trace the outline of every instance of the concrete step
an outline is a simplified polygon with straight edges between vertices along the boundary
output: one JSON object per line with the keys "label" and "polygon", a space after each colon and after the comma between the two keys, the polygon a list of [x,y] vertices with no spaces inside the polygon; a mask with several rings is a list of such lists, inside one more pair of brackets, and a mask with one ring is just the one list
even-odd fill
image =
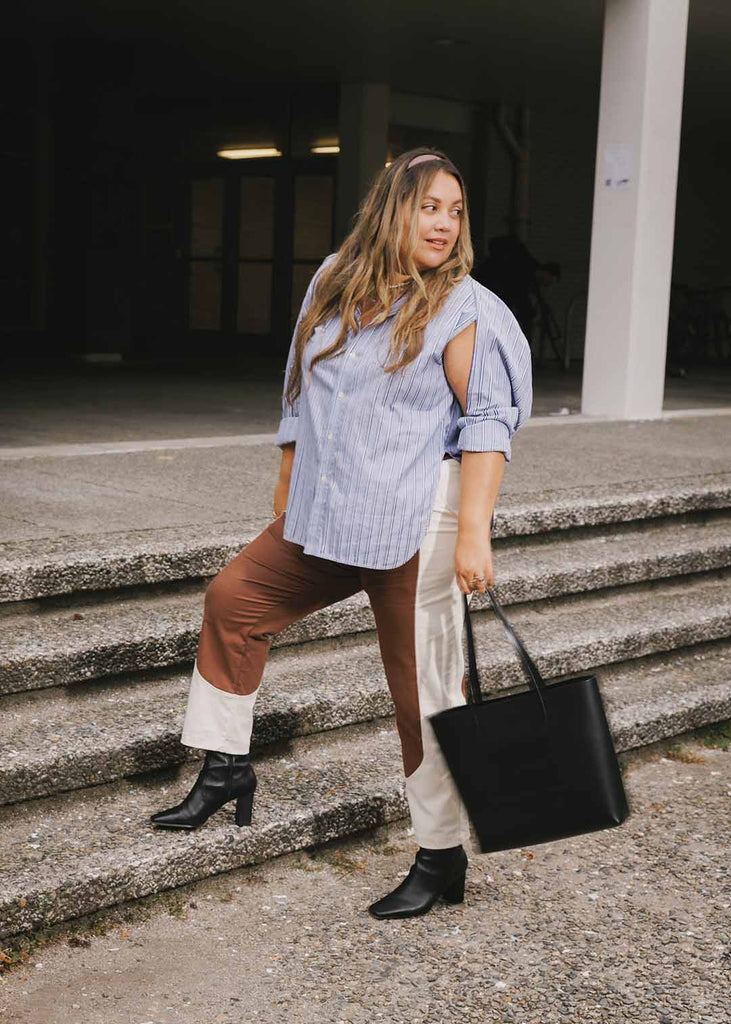
{"label": "concrete step", "polygon": [[[0,545],[0,603],[27,600],[88,590],[104,590],[213,575],[266,526],[266,521],[247,516],[237,520],[197,527],[145,530],[15,542]],[[681,477],[674,480],[612,482],[604,486],[564,488],[560,491],[534,494],[527,498],[521,493],[501,495],[495,519],[494,538],[527,535],[582,526],[646,520],[696,511],[731,508],[731,474],[707,474],[696,477]]]}
{"label": "concrete step", "polygon": [[178,770],[93,787],[58,796],[17,804],[0,810],[0,856],[5,867],[0,884],[0,937],[5,937],[276,856],[403,817],[408,812],[401,782],[402,767],[396,732],[377,721],[278,744],[254,762],[258,782],[251,827],[236,828],[231,803],[199,829],[189,833],[155,829],[148,820],[151,813],[179,802],[191,786],[201,765],[188,763]]}
{"label": "concrete step", "polygon": [[[136,591],[51,599],[47,602],[16,605],[0,618],[0,694],[44,688],[133,671],[183,664],[195,657],[202,618],[204,581],[176,584],[160,584]],[[496,541],[493,548],[498,600],[508,604],[626,584],[712,570],[731,565],[731,512],[722,510],[642,523],[622,524]],[[374,620],[366,594],[362,592],[293,623],[274,637],[273,648],[374,629]]]}
{"label": "concrete step", "polygon": [[[274,743],[252,758],[258,780],[252,826],[238,829],[233,822],[233,804],[227,805],[195,833],[157,831],[148,823],[149,814],[182,800],[195,779],[200,762],[23,803],[0,809],[0,853],[7,868],[0,883],[0,938],[76,916],[402,818],[409,820],[395,720],[387,718]],[[602,669],[598,678],[617,753],[731,715],[731,643],[642,658]]]}
{"label": "concrete step", "polygon": [[[728,689],[731,678],[731,569],[577,595],[513,605],[506,612],[546,679],[597,670],[610,705],[623,714],[621,735],[636,736],[636,745],[729,716]],[[103,782],[186,760],[195,755],[179,741],[190,676],[189,670],[141,675],[6,696],[0,699],[0,804]],[[274,650],[266,666],[256,706],[252,750],[300,735],[333,729],[394,713],[374,632]],[[525,684],[517,656],[486,595],[474,595],[472,615],[481,684],[488,693]]]}
{"label": "concrete step", "polygon": [[[190,680],[191,665],[184,670],[121,676],[104,680],[0,697],[0,804],[99,783],[196,758],[197,754],[179,743]],[[347,637],[336,643],[321,642],[273,653],[266,666],[256,710],[252,742],[252,751],[281,740],[394,714],[375,635],[366,634],[359,640]]]}
{"label": "concrete step", "polygon": [[106,590],[213,575],[266,526],[266,521],[256,522],[242,516],[242,521],[193,527],[147,530],[0,544],[0,602],[29,600],[84,591]]}

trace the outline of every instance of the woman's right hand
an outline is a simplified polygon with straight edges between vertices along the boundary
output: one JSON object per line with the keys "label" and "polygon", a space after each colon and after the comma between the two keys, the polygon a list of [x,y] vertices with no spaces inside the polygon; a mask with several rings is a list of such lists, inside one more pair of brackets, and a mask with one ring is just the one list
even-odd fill
{"label": "woman's right hand", "polygon": [[286,508],[288,498],[289,486],[289,480],[280,478],[275,486],[273,501],[273,514],[277,518]]}
{"label": "woman's right hand", "polygon": [[283,446],[278,482],[275,488],[273,503],[275,516],[279,516],[286,508],[288,497],[290,479],[295,453],[295,442],[291,442]]}

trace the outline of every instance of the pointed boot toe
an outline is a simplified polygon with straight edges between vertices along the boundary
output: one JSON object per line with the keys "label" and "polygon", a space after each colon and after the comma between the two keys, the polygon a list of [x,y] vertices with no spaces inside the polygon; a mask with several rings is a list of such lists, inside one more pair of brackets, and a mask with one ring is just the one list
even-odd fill
{"label": "pointed boot toe", "polygon": [[213,813],[232,800],[237,800],[235,820],[238,827],[251,824],[253,798],[257,780],[247,754],[232,754],[216,751],[207,751],[203,766],[189,794],[175,806],[152,815],[149,820],[158,827],[191,830],[203,824]]}
{"label": "pointed boot toe", "polygon": [[161,827],[192,829],[196,827],[185,814],[185,801],[172,808],[158,812],[150,816],[150,822]]}

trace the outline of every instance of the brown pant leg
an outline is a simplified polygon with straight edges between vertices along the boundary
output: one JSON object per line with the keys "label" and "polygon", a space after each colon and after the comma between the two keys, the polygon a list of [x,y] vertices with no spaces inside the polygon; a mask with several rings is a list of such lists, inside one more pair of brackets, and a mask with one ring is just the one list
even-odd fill
{"label": "brown pant leg", "polygon": [[272,522],[237,555],[210,583],[205,594],[203,621],[181,737],[182,743],[197,748],[243,754],[249,752],[253,721],[253,708],[264,671],[273,636],[288,625],[314,611],[344,599],[362,589],[357,568],[305,554],[302,546],[283,539],[284,514]]}
{"label": "brown pant leg", "polygon": [[361,572],[363,587],[368,595],[378,632],[378,640],[384,668],[395,709],[396,726],[400,737],[405,775],[409,777],[422,761],[423,751],[417,678],[415,639],[415,605],[419,558],[418,550],[405,564],[394,569],[384,570],[363,568]]}
{"label": "brown pant leg", "polygon": [[232,693],[250,694],[259,686],[271,644],[272,637],[287,626],[312,612],[344,599],[361,589],[357,568],[305,554],[302,546],[283,539],[284,514],[273,521],[214,577],[206,590],[203,620],[197,659],[199,671],[213,686]]}

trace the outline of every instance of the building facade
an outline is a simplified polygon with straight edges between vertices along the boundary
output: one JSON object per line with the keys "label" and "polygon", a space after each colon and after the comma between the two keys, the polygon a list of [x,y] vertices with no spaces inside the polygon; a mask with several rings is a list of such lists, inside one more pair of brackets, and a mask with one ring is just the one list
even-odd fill
{"label": "building facade", "polygon": [[578,4],[457,5],[446,18],[443,7],[367,4],[346,8],[327,4],[319,11],[277,3],[238,10],[216,5],[194,13],[157,0],[139,14],[122,4],[86,5],[72,16],[33,2],[18,16],[5,45],[3,109],[6,131],[0,159],[5,187],[6,245],[0,282],[0,330],[6,359],[172,360],[281,361],[312,270],[343,238],[372,177],[384,163],[416,144],[445,149],[466,176],[477,264],[487,256],[491,237],[517,235],[537,258],[561,268],[543,295],[560,337],[536,321],[532,343],[537,361],[584,364],[585,409],[589,414],[656,414],[665,368],[672,284],[700,291],[723,311],[731,282],[728,239],[731,205],[725,185],[731,170],[729,72],[725,55],[731,35],[731,9],[708,0],[611,0]]}

